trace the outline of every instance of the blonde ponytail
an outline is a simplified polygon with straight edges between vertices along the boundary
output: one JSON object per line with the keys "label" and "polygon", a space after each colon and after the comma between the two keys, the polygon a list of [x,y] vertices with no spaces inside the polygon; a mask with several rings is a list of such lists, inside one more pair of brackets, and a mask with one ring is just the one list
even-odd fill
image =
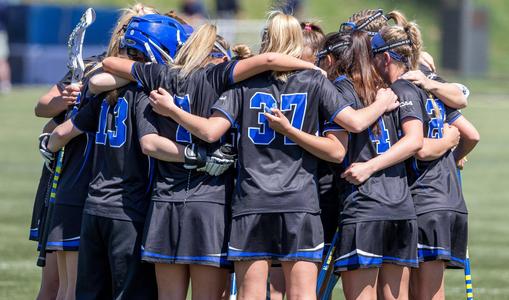
{"label": "blonde ponytail", "polygon": [[236,45],[231,49],[234,54],[236,59],[243,59],[248,58],[253,56],[251,49],[246,45],[244,44],[239,44],[237,45]]}
{"label": "blonde ponytail", "polygon": [[[303,47],[303,36],[299,21],[294,17],[279,11],[274,11],[269,13],[268,23],[262,41],[260,53],[274,52],[284,54],[298,58],[302,57]],[[278,80],[286,81],[287,77],[287,72],[275,72],[274,74]]]}
{"label": "blonde ponytail", "polygon": [[176,58],[175,56],[174,68],[179,68],[180,70],[179,76],[184,78],[191,74],[195,69],[203,67],[207,64],[208,58],[214,47],[214,43],[216,42],[217,30],[216,26],[211,24],[204,24],[192,34],[182,48],[178,52]]}
{"label": "blonde ponytail", "polygon": [[408,22],[405,16],[399,11],[396,10],[392,11],[387,14],[386,15],[387,20],[394,20],[395,24],[395,25],[404,26],[407,24],[408,24]]}

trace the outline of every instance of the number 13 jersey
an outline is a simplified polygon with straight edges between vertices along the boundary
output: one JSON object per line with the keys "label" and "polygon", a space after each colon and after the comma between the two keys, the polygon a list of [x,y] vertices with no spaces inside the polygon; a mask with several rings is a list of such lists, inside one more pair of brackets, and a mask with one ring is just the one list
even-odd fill
{"label": "number 13 jersey", "polygon": [[263,113],[266,109],[279,108],[285,115],[293,126],[309,134],[317,134],[320,122],[333,120],[341,104],[341,96],[330,82],[316,70],[307,70],[289,74],[286,82],[276,80],[269,71],[238,84],[232,89],[224,93],[214,105],[212,109],[221,112],[229,119],[233,126],[238,126],[240,135],[237,184],[232,205],[233,216],[257,213],[305,212],[315,213],[319,211],[317,181],[318,159],[286,137],[271,129]]}

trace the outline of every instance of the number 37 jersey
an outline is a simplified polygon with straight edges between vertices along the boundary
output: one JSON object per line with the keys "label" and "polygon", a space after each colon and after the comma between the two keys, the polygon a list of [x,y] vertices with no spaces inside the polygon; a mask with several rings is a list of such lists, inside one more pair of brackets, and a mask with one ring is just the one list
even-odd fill
{"label": "number 37 jersey", "polygon": [[223,113],[240,132],[238,178],[232,206],[233,216],[255,213],[296,212],[306,212],[315,213],[319,211],[317,186],[317,175],[318,159],[288,138],[271,129],[263,111],[272,108],[278,108],[282,111],[293,126],[307,133],[317,134],[321,122],[333,120],[340,106],[341,96],[330,82],[317,71],[307,70],[290,74],[286,83],[276,80],[267,72],[240,83],[230,90],[224,93],[214,105],[212,109]]}

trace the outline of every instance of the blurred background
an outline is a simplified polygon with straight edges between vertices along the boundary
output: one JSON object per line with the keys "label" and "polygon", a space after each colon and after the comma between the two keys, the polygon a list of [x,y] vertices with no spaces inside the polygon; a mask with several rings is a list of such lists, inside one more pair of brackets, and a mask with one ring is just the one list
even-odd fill
{"label": "blurred background", "polygon": [[[509,59],[505,58],[509,50],[509,40],[506,36],[509,28],[509,0],[291,0],[284,2],[268,0],[154,0],[143,2],[163,12],[171,10],[186,14],[196,25],[209,20],[217,24],[221,33],[232,43],[245,43],[257,49],[267,13],[271,8],[280,8],[293,13],[303,21],[319,21],[325,32],[336,31],[340,24],[355,12],[367,8],[382,8],[387,12],[396,8],[419,24],[423,33],[425,48],[434,57],[439,73],[449,81],[465,83],[470,89],[469,107],[462,112],[474,123],[481,133],[481,142],[470,156],[464,174],[464,191],[470,213],[470,250],[475,295],[480,299],[509,299],[509,199],[507,191],[509,148],[505,141],[509,140],[509,128],[505,122],[509,113]],[[40,282],[40,270],[36,265],[36,244],[28,240],[30,216],[42,164],[37,149],[37,137],[46,120],[34,117],[33,108],[38,98],[66,73],[67,50],[66,45],[69,34],[86,7],[94,7],[97,13],[96,22],[87,30],[84,48],[85,56],[99,53],[104,50],[121,7],[130,4],[123,0],[101,0],[13,1],[0,0],[0,299],[34,299]],[[447,271],[446,294],[451,299],[460,299],[465,297],[462,271]],[[343,299],[339,284],[335,290],[334,299]]]}

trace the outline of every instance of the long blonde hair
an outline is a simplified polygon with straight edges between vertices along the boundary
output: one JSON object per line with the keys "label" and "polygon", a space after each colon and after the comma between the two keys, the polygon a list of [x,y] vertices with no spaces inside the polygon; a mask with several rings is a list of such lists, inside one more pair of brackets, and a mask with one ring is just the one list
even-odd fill
{"label": "long blonde hair", "polygon": [[210,55],[212,51],[223,52],[231,47],[229,44],[224,38],[217,34],[217,27],[212,24],[204,24],[190,36],[184,45],[178,52],[172,67],[180,69],[179,74],[180,78],[187,78],[194,70],[205,67],[209,62]]}
{"label": "long blonde hair", "polygon": [[[302,30],[299,21],[294,17],[290,15],[287,15],[280,11],[274,11],[269,13],[269,17],[267,22],[267,26],[263,33],[262,42],[260,50],[260,53],[274,52],[284,54],[298,58],[301,58],[304,48],[304,42]],[[288,72],[274,72],[275,77],[280,80],[286,81]]]}

